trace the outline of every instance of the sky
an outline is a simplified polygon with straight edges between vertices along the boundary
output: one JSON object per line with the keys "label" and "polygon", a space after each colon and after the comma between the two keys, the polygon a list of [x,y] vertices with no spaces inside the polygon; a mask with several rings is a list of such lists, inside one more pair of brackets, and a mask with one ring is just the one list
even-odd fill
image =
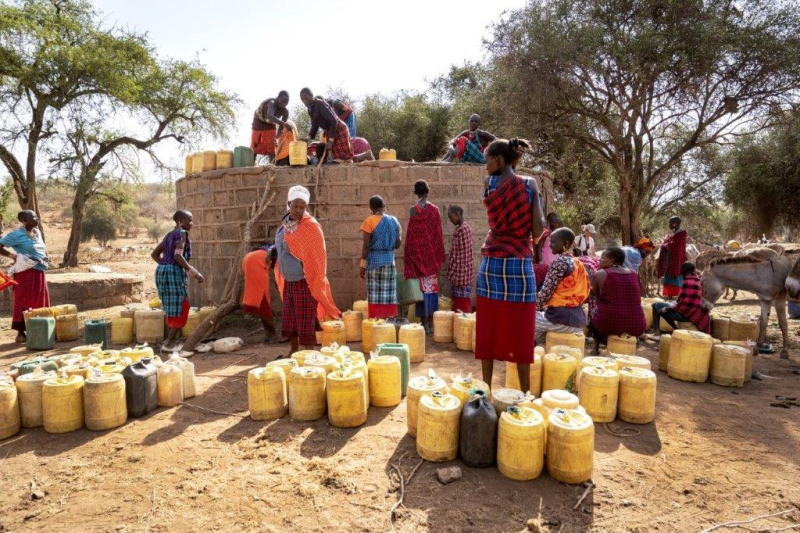
{"label": "sky", "polygon": [[[428,81],[448,71],[451,65],[485,58],[482,41],[492,23],[500,19],[504,11],[523,7],[526,0],[463,0],[459,3],[417,0],[398,2],[351,0],[308,1],[238,0],[227,2],[204,0],[95,0],[95,5],[104,13],[107,24],[147,32],[160,56],[186,60],[199,59],[219,78],[222,88],[237,93],[245,104],[238,110],[236,128],[231,133],[231,146],[249,145],[252,114],[259,103],[283,89],[290,93],[290,108],[299,101],[299,90],[306,85],[321,95],[329,87],[340,87],[355,100],[377,92],[387,94],[402,90],[425,90]],[[174,144],[161,153],[177,163],[187,154]]]}

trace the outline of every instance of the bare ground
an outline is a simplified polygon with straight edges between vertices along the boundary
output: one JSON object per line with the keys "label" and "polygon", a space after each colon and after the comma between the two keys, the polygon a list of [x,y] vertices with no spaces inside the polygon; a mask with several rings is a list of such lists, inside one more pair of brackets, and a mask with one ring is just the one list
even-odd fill
{"label": "bare ground", "polygon": [[[0,531],[78,530],[89,531],[148,531],[226,530],[249,531],[389,531],[389,511],[399,495],[388,474],[395,463],[407,477],[419,461],[413,439],[406,435],[405,403],[391,409],[371,408],[366,425],[350,430],[332,428],[325,419],[309,423],[283,419],[269,423],[251,421],[247,415],[246,373],[251,369],[287,352],[288,345],[260,345],[261,327],[245,317],[232,317],[222,333],[240,335],[249,343],[238,353],[195,355],[198,395],[186,403],[230,414],[217,414],[186,405],[154,412],[112,431],[92,432],[85,429],[63,435],[49,435],[41,429],[27,430],[0,443]],[[525,529],[559,531],[697,531],[716,523],[790,510],[794,513],[749,524],[753,530],[800,525],[800,406],[772,407],[779,397],[800,397],[800,352],[794,345],[789,362],[770,355],[757,357],[755,367],[772,378],[737,389],[679,382],[659,372],[657,421],[638,427],[620,422],[596,426],[595,490],[574,510],[585,487],[564,485],[544,474],[533,482],[519,483],[503,478],[496,469],[472,469],[457,461],[465,476],[444,487],[434,477],[439,464],[423,463],[406,490],[405,507],[399,509],[395,527],[401,531],[520,531]],[[429,343],[426,361],[411,368],[414,376],[433,368],[444,377],[463,369],[478,373],[480,368],[470,353],[456,351],[454,346]],[[12,341],[7,317],[0,320],[0,370],[30,354]],[[144,261],[105,264],[119,271],[150,272],[152,265]],[[657,348],[651,342],[639,351],[657,365]],[[736,302],[736,311],[758,312],[754,300]],[[31,480],[44,491],[43,499],[32,499]],[[625,438],[612,435],[629,426],[639,433]],[[112,316],[119,308],[89,312],[87,316]],[[503,384],[504,368],[496,370],[495,387]],[[770,340],[778,341],[774,318],[770,325]],[[790,321],[792,337],[797,342],[798,321]]]}

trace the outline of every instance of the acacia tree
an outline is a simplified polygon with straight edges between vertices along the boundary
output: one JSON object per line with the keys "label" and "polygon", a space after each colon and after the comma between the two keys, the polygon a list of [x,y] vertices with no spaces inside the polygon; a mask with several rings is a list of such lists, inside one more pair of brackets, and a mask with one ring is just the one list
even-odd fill
{"label": "acacia tree", "polygon": [[77,266],[85,203],[93,196],[102,192],[104,187],[111,181],[133,176],[138,172],[139,164],[138,155],[143,152],[157,169],[167,168],[154,149],[161,142],[193,143],[202,138],[222,139],[234,120],[233,105],[238,104],[238,97],[218,89],[216,78],[197,62],[167,61],[156,63],[147,63],[130,78],[137,88],[130,97],[120,99],[105,95],[87,99],[72,106],[66,113],[64,144],[59,154],[54,160],[57,172],[72,180],[75,190],[72,206],[72,225],[68,245],[62,262],[63,266]]}
{"label": "acacia tree", "polygon": [[78,101],[98,95],[109,94],[125,97],[136,87],[131,84],[130,73],[152,60],[145,36],[116,29],[101,28],[98,14],[87,1],[79,0],[20,0],[0,4],[0,157],[11,178],[20,208],[39,211],[37,195],[37,166],[39,155],[59,133],[56,128],[59,115],[64,109]]}
{"label": "acacia tree", "polygon": [[[595,153],[613,169],[618,186],[622,243],[630,244],[641,235],[643,209],[649,205],[653,191],[676,179],[675,170],[689,152],[770,126],[778,114],[770,112],[790,102],[800,85],[800,17],[792,3],[773,0],[697,0],[680,2],[663,0],[531,0],[526,8],[515,11],[493,28],[493,38],[487,43],[496,67],[514,81],[505,83],[500,91],[507,113],[542,130],[571,139]],[[692,183],[686,190],[692,195],[713,175]],[[671,194],[679,197],[686,192],[679,186]]]}

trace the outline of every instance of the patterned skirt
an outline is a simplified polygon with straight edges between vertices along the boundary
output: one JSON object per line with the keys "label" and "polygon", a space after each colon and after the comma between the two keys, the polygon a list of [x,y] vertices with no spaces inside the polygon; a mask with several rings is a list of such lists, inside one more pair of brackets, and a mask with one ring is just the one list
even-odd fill
{"label": "patterned skirt", "polygon": [[366,274],[367,284],[367,299],[370,304],[397,304],[397,272],[395,264],[391,264],[376,268],[367,270]]}
{"label": "patterned skirt", "polygon": [[18,285],[13,288],[13,302],[12,329],[22,332],[26,330],[23,313],[30,309],[36,309],[50,306],[50,299],[44,271],[32,268],[18,273],[13,276]]}
{"label": "patterned skirt", "polygon": [[176,264],[167,264],[165,265],[159,264],[156,270],[155,277],[155,282],[162,305],[167,317],[178,317],[182,315],[183,309],[183,302],[187,299],[188,293],[187,283],[188,279],[187,273],[181,267]]}
{"label": "patterned skirt", "polygon": [[284,285],[283,297],[282,332],[283,336],[291,339],[297,337],[301,346],[312,346],[316,344],[317,310],[317,303],[311,293],[306,279],[293,282],[287,281]]}

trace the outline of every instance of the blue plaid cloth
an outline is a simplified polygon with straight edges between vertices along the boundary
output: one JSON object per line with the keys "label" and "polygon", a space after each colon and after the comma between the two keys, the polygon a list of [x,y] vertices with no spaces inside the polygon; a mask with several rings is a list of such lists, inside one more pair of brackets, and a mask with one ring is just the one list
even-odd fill
{"label": "blue plaid cloth", "polygon": [[188,297],[187,283],[188,277],[186,272],[181,267],[176,264],[159,264],[156,270],[155,277],[155,282],[162,305],[167,317],[174,318],[182,315],[182,311],[183,301]]}
{"label": "blue plaid cloth", "polygon": [[483,257],[478,271],[476,293],[479,296],[491,299],[514,302],[535,303],[536,299],[537,288],[533,268],[533,262],[531,257],[523,258],[513,258]]}
{"label": "blue plaid cloth", "polygon": [[373,232],[371,238],[371,246],[367,261],[367,270],[371,270],[389,265],[394,265],[395,257],[395,245],[399,236],[400,228],[399,222],[395,217],[388,215],[383,215],[381,220]]}
{"label": "blue plaid cloth", "polygon": [[451,288],[451,298],[471,298],[472,294],[472,286],[456,286],[452,285]]}
{"label": "blue plaid cloth", "polygon": [[366,273],[367,283],[367,299],[370,304],[398,304],[396,282],[397,284],[397,271],[394,263],[373,269],[368,269]]}
{"label": "blue plaid cloth", "polygon": [[472,141],[467,141],[465,145],[465,149],[460,162],[465,163],[477,163],[484,164],[486,161],[483,153],[480,148],[480,144],[476,136],[476,139]]}

